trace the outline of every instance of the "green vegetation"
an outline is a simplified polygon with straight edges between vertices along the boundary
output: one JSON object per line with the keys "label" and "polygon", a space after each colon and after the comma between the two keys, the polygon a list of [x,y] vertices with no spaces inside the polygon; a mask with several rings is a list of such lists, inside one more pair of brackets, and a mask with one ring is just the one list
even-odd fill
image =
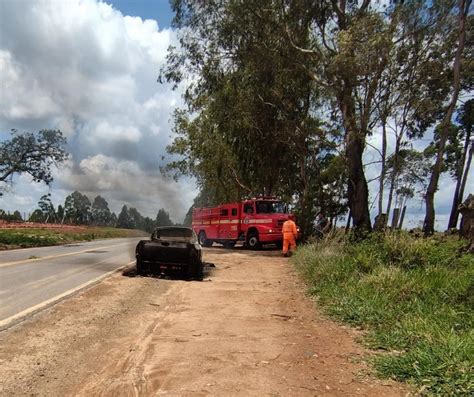
{"label": "green vegetation", "polygon": [[386,351],[375,356],[373,363],[379,375],[415,384],[426,394],[453,395],[473,395],[474,388],[474,257],[463,250],[466,243],[454,237],[437,237],[418,239],[405,233],[383,235],[375,234],[364,241],[352,243],[344,239],[326,241],[301,247],[293,259],[310,287],[310,293],[317,296],[319,302],[327,313],[342,321],[366,330],[364,341],[370,348]]}
{"label": "green vegetation", "polygon": [[[160,70],[159,81],[170,83],[184,91],[184,107],[174,113],[174,140],[166,149],[170,156],[164,170],[177,178],[183,175],[195,177],[200,191],[195,205],[212,205],[258,195],[277,195],[292,204],[304,235],[312,234],[311,220],[320,209],[333,220],[349,210],[355,232],[367,233],[372,229],[369,208],[369,183],[378,181],[378,214],[389,220],[397,205],[403,206],[416,195],[424,196],[426,207],[424,226],[426,235],[434,234],[434,199],[441,173],[449,171],[456,184],[452,207],[454,211],[462,200],[462,182],[469,169],[472,128],[472,104],[464,107],[460,100],[473,90],[473,16],[469,11],[473,0],[342,1],[208,0],[173,0],[171,4],[175,15],[173,22],[180,45],[169,47],[166,65]],[[430,131],[436,127],[438,132],[425,151],[414,151],[431,139]],[[366,180],[366,169],[380,169],[377,179]],[[381,138],[375,142],[373,134]]]}
{"label": "green vegetation", "polygon": [[33,178],[33,182],[43,182],[49,185],[53,180],[51,166],[54,164],[58,165],[66,160],[69,157],[64,148],[66,144],[66,139],[60,130],[41,130],[37,133],[25,132],[21,133],[14,129],[11,134],[11,139],[0,142],[0,196],[8,181],[12,181],[12,175],[19,173],[29,174]]}
{"label": "green vegetation", "polygon": [[96,239],[128,237],[135,237],[144,236],[144,232],[137,230],[121,229],[109,227],[83,227],[69,229],[53,228],[49,229],[43,228],[28,228],[6,229],[0,229],[0,249],[7,249],[22,248],[57,245],[81,241],[90,241]]}

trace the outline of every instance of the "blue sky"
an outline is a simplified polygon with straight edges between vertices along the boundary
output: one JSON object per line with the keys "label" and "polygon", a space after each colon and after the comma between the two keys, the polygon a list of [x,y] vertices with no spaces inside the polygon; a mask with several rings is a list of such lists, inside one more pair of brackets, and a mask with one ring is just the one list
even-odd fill
{"label": "blue sky", "polygon": [[173,13],[168,0],[106,0],[106,2],[110,4],[125,15],[134,16],[138,16],[144,19],[153,19],[157,21],[160,28],[169,28],[173,17]]}

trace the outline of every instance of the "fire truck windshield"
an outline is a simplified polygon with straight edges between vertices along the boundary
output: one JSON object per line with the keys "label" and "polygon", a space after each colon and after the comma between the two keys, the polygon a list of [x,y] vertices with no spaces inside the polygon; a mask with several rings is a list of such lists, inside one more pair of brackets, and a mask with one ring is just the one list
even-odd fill
{"label": "fire truck windshield", "polygon": [[257,201],[256,204],[256,209],[257,214],[281,213],[285,213],[286,211],[286,207],[284,203],[279,201]]}

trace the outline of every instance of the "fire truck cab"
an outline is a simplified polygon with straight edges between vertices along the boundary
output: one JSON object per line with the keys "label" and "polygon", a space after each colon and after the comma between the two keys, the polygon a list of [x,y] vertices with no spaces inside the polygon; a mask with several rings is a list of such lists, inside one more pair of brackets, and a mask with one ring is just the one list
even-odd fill
{"label": "fire truck cab", "polygon": [[270,197],[263,197],[250,199],[239,202],[225,204],[209,208],[194,208],[192,216],[192,227],[198,236],[200,244],[204,246],[211,246],[213,242],[220,243],[227,247],[233,247],[238,241],[242,241],[249,248],[254,249],[258,248],[263,244],[278,244],[282,242],[282,225],[288,219],[294,219],[294,215],[287,213],[287,207],[281,200]]}

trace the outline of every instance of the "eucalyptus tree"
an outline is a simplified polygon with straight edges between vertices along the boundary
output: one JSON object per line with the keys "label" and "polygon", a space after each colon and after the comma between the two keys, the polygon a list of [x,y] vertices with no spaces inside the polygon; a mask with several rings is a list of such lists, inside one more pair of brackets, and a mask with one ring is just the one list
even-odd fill
{"label": "eucalyptus tree", "polygon": [[454,146],[450,151],[453,155],[453,159],[451,163],[451,173],[456,182],[451,211],[448,225],[448,229],[457,227],[459,212],[458,206],[462,203],[465,188],[471,164],[474,148],[474,139],[472,139],[472,135],[474,123],[474,99],[470,99],[462,105],[458,112],[457,119],[459,124],[458,131],[455,141],[450,144]]}
{"label": "eucalyptus tree", "polygon": [[131,206],[128,210],[129,219],[131,220],[131,228],[139,230],[144,230],[145,228],[145,220],[144,218],[136,208],[132,207]]}
{"label": "eucalyptus tree", "polygon": [[371,225],[368,206],[368,188],[362,160],[366,144],[366,139],[374,125],[375,99],[380,80],[388,62],[388,57],[392,44],[394,26],[386,22],[382,15],[371,10],[369,1],[365,0],[361,3],[340,1],[322,2],[326,18],[314,15],[318,30],[316,40],[317,45],[314,50],[314,63],[316,68],[323,67],[323,79],[319,82],[326,87],[339,111],[344,127],[345,155],[348,184],[348,203],[356,232],[371,231]]}
{"label": "eucalyptus tree", "polygon": [[[385,186],[387,146],[387,128],[392,128],[396,134],[395,157],[406,140],[420,137],[442,114],[442,105],[449,91],[446,75],[453,57],[452,44],[452,16],[453,0],[429,2],[418,0],[388,3],[365,0],[361,1],[321,1],[321,13],[314,15],[315,29],[312,51],[302,50],[311,53],[307,63],[315,69],[314,78],[334,100],[334,105],[338,110],[344,124],[346,164],[348,176],[348,199],[355,227],[362,230],[370,230],[370,220],[368,210],[368,193],[362,158],[369,136],[377,125],[382,127],[383,135],[381,152],[382,170],[379,186],[379,212],[382,212],[383,191]],[[390,189],[387,212],[390,210],[397,170],[395,165],[390,175]]]}
{"label": "eucalyptus tree", "polygon": [[239,188],[250,190],[241,183],[236,172],[236,160],[233,152],[223,139],[216,125],[206,115],[205,110],[200,116],[193,119],[181,109],[174,112],[174,130],[176,138],[172,144],[168,146],[167,151],[175,158],[162,168],[162,172],[167,173],[172,172],[175,179],[183,175],[189,175],[195,177],[201,192],[206,192],[209,197],[208,204],[212,205],[222,201],[228,201],[234,199],[238,196]]}
{"label": "eucalyptus tree", "polygon": [[[424,2],[418,1],[407,1],[401,6],[393,8],[391,18],[396,19],[396,28],[393,39],[393,45],[389,55],[387,66],[383,72],[377,96],[377,115],[382,132],[381,165],[381,173],[379,181],[378,204],[379,215],[383,212],[384,189],[388,186],[388,197],[385,212],[389,218],[394,194],[397,188],[396,183],[400,170],[398,166],[398,157],[410,142],[422,137],[428,129],[441,115],[444,101],[449,92],[449,64],[453,54],[452,48],[453,36],[449,34],[451,26],[448,18],[452,3],[447,3],[432,7]],[[394,135],[394,145],[390,169],[387,169],[387,133]]]}
{"label": "eucalyptus tree", "polygon": [[158,212],[155,220],[156,226],[173,226],[174,223],[173,222],[170,218],[169,214],[165,209],[161,208]]}
{"label": "eucalyptus tree", "polygon": [[[278,194],[288,199],[296,197],[302,217],[308,217],[321,199],[316,193],[334,181],[324,180],[324,168],[334,156],[344,158],[344,180],[337,190],[347,200],[356,230],[362,232],[371,230],[368,202],[368,189],[362,160],[368,137],[377,125],[387,126],[392,120],[397,137],[395,153],[400,151],[406,138],[418,137],[439,118],[446,92],[446,67],[452,57],[452,0],[431,1],[411,0],[386,4],[369,0],[358,1],[334,0],[207,0],[173,0],[172,5],[176,15],[173,26],[179,28],[180,48],[169,49],[167,66],[160,72],[160,80],[185,85],[186,108],[175,113],[176,138],[167,151],[178,156],[164,170],[195,176],[202,191],[206,191],[214,202],[236,199],[249,194]],[[389,211],[398,172],[395,165],[390,175]],[[380,189],[383,194],[385,171],[383,167]],[[387,156],[386,147],[382,149],[383,162]]]}
{"label": "eucalyptus tree", "polygon": [[66,197],[64,207],[65,217],[70,223],[88,225],[91,219],[91,203],[88,197],[78,191],[75,191]]}
{"label": "eucalyptus tree", "polygon": [[41,223],[45,221],[45,218],[43,212],[39,209],[35,209],[30,215],[28,219],[29,222],[32,222]]}
{"label": "eucalyptus tree", "polygon": [[[307,55],[298,49],[309,46],[311,22],[304,7],[282,7],[283,3],[269,0],[219,1],[174,1],[175,25],[181,29],[180,50],[174,49],[168,54],[168,65],[161,73],[161,79],[180,83],[187,77],[183,73],[187,70],[193,77],[188,79],[185,97],[188,108],[175,114],[176,139],[168,149],[169,153],[183,156],[168,165],[167,170],[174,170],[177,175],[190,174],[196,177],[202,191],[211,192],[215,202],[235,200],[247,195],[274,194],[287,198],[297,197],[299,207],[308,208],[312,205],[309,193],[311,181],[316,173],[313,160],[335,150],[333,143],[326,139],[319,139],[317,135],[324,128],[318,120],[318,93],[304,63]],[[314,151],[315,145],[319,147],[317,157]],[[289,34],[293,45],[288,45]]]}
{"label": "eucalyptus tree", "polygon": [[57,221],[61,223],[61,224],[64,223],[65,215],[64,207],[60,204],[57,208],[56,215]]}
{"label": "eucalyptus tree", "polygon": [[108,201],[99,195],[94,198],[91,207],[91,222],[96,225],[106,226],[111,224],[111,220],[112,216],[111,212],[108,206]]}
{"label": "eucalyptus tree", "polygon": [[424,222],[424,234],[429,235],[434,233],[435,212],[434,203],[434,196],[438,186],[439,177],[441,173],[443,164],[443,158],[452,118],[458,99],[461,89],[462,71],[461,69],[465,45],[466,35],[466,22],[472,0],[457,0],[457,7],[458,11],[457,20],[457,29],[456,52],[453,60],[452,71],[452,93],[444,116],[441,125],[441,131],[435,163],[433,167],[425,197],[426,207],[426,212]]}
{"label": "eucalyptus tree", "polygon": [[136,226],[134,224],[134,220],[131,216],[128,209],[127,205],[123,205],[121,211],[118,216],[116,224],[116,227],[121,228],[132,229]]}
{"label": "eucalyptus tree", "polygon": [[303,71],[311,80],[315,92],[319,93],[320,102],[316,104],[322,112],[336,111],[341,120],[344,144],[345,174],[347,178],[347,199],[356,232],[371,231],[371,225],[368,206],[368,188],[362,159],[366,145],[366,139],[376,124],[377,95],[381,86],[382,75],[387,67],[390,53],[393,47],[393,38],[396,32],[397,19],[392,17],[393,9],[380,11],[377,5],[373,8],[370,0],[360,2],[352,1],[299,1],[284,1],[283,11],[288,14],[297,9],[301,14],[300,20],[305,21],[309,29],[310,38],[301,44],[297,42],[291,30],[285,29],[289,45],[302,55],[294,60],[301,62]]}
{"label": "eucalyptus tree", "polygon": [[8,212],[7,214],[4,210],[0,209],[0,218],[1,220],[10,221],[23,221],[23,219],[20,212],[17,210],[16,210],[12,213]]}
{"label": "eucalyptus tree", "polygon": [[52,203],[51,198],[51,193],[49,193],[42,196],[41,197],[38,203],[38,206],[41,211],[43,215],[43,220],[46,224],[49,221],[55,222],[56,220],[56,212]]}
{"label": "eucalyptus tree", "polygon": [[215,197],[215,194],[207,189],[202,189],[194,199],[192,204],[185,215],[182,224],[185,226],[190,226],[192,223],[192,215],[194,208],[198,208],[214,206],[219,203],[214,201]]}
{"label": "eucalyptus tree", "polygon": [[390,182],[390,187],[393,192],[396,206],[401,209],[406,205],[408,200],[413,198],[416,194],[421,197],[426,189],[427,181],[431,168],[431,158],[424,152],[418,151],[404,145],[399,150],[387,158],[387,169],[393,178]]}

